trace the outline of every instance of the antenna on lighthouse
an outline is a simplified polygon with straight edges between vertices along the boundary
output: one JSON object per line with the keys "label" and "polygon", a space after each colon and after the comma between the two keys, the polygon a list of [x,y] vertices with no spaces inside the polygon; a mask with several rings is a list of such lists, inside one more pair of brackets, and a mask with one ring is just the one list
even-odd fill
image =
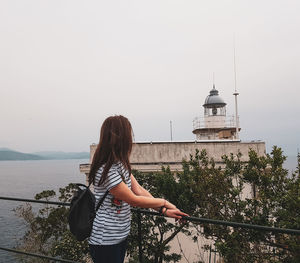
{"label": "antenna on lighthouse", "polygon": [[173,132],[172,121],[170,121],[170,136],[172,142],[173,140]]}
{"label": "antenna on lighthouse", "polygon": [[237,96],[240,94],[237,91],[237,85],[236,68],[236,56],[235,41],[235,37],[233,45],[234,44],[233,48],[234,54],[234,84],[235,92],[233,94],[235,97],[235,116],[236,132],[236,139],[239,140],[239,120],[238,113]]}

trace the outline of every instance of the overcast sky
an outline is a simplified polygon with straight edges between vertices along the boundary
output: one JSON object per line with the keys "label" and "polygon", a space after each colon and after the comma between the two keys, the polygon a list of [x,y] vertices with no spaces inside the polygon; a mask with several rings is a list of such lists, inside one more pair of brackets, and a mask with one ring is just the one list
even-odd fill
{"label": "overcast sky", "polygon": [[238,0],[234,1],[218,0],[201,1],[177,0],[164,1],[122,0],[116,1],[36,0],[0,0],[0,147],[7,147],[25,152],[48,150],[77,151],[89,151],[89,145],[98,142],[100,125],[107,116],[118,114],[126,115],[132,123],[136,140],[170,140],[169,123],[173,121],[173,140],[188,140],[195,139],[192,129],[192,122],[194,117],[203,115],[203,103],[212,86],[214,72],[216,88],[227,104],[227,111],[229,115],[234,113],[234,87],[233,48],[235,39],[236,53],[238,98],[242,140],[264,140],[269,151],[274,144],[282,147],[287,155],[295,155],[300,147],[300,109],[299,102],[300,90],[300,2],[288,0],[283,1],[271,0]]}

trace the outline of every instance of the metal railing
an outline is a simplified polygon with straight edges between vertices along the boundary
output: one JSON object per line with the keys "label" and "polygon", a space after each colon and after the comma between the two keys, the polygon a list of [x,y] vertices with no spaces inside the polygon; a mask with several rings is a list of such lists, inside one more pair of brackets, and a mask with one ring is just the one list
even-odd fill
{"label": "metal railing", "polygon": [[46,259],[59,262],[72,263],[80,263],[82,262],[78,262],[70,260],[63,259],[51,257],[39,254],[31,253],[14,249],[4,248],[5,247],[0,247],[0,250],[2,250],[10,252],[16,253],[33,257],[44,259]]}
{"label": "metal railing", "polygon": [[[278,233],[294,235],[300,235],[300,230],[295,229],[291,229],[271,227],[259,225],[250,224],[234,222],[219,220],[205,218],[191,217],[184,217],[184,220],[191,222],[197,223],[208,224],[220,225],[234,227],[244,228],[262,231],[265,231],[273,233]],[[130,209],[137,214],[138,220],[138,233],[139,255],[139,262],[142,263],[143,261],[142,253],[141,214],[153,215],[163,217],[160,213],[143,209],[135,208]],[[0,196],[0,200],[24,202],[36,203],[57,205],[70,206],[70,202],[61,202],[47,201],[31,199],[27,199],[11,197],[4,197]],[[37,257],[51,260],[59,262],[78,263],[74,261],[46,256],[12,249],[8,248],[0,247],[0,250],[22,254],[34,257]]]}
{"label": "metal railing", "polygon": [[236,121],[234,116],[211,116],[207,118],[203,117],[195,117],[193,120],[193,130],[199,129],[220,128],[235,128],[236,126]]}

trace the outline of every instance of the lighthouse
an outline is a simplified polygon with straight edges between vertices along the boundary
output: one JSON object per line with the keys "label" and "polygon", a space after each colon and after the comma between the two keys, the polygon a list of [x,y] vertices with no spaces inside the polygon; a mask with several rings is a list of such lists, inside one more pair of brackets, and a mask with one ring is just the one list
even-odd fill
{"label": "lighthouse", "polygon": [[196,136],[196,140],[231,140],[238,139],[238,134],[237,134],[240,129],[239,126],[237,129],[238,120],[238,116],[226,116],[226,104],[222,98],[220,97],[219,92],[215,87],[215,84],[210,92],[208,96],[207,96],[203,105],[204,111],[204,117],[196,117],[193,121],[193,132]]}
{"label": "lighthouse", "polygon": [[[265,142],[259,140],[241,141],[239,138],[239,120],[237,112],[237,97],[239,94],[236,89],[233,94],[235,97],[235,115],[229,116],[227,114],[225,101],[221,97],[214,84],[203,104],[204,114],[200,117],[195,118],[193,124],[193,132],[196,136],[196,140],[173,140],[171,134],[171,140],[167,141],[148,141],[134,142],[130,158],[130,162],[133,169],[143,172],[160,172],[163,166],[168,166],[171,171],[183,171],[182,160],[189,160],[191,155],[198,151],[205,149],[208,157],[214,159],[215,163],[221,167],[224,167],[224,162],[223,155],[227,156],[241,154],[240,159],[243,162],[249,162],[248,153],[250,149],[255,150],[258,156],[265,156],[266,152]],[[88,176],[90,169],[90,165],[97,147],[97,143],[90,145],[90,163],[80,165],[80,171]]]}

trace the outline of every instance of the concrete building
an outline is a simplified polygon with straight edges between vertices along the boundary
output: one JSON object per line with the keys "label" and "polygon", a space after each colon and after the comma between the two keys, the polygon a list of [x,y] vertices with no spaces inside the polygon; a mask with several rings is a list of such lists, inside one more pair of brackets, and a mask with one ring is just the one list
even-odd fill
{"label": "concrete building", "polygon": [[[248,152],[251,149],[255,150],[259,155],[265,155],[265,143],[260,141],[242,142],[238,141],[222,140],[200,141],[195,139],[195,141],[149,142],[140,142],[134,143],[130,160],[133,169],[135,169],[146,172],[149,171],[160,171],[162,166],[166,166],[169,165],[171,170],[175,171],[176,170],[180,171],[182,168],[181,164],[183,159],[189,160],[190,154],[194,154],[197,148],[198,150],[206,149],[208,156],[213,157],[217,164],[222,165],[222,156],[231,153],[235,154],[241,151],[242,155],[241,160],[247,162]],[[88,174],[90,166],[90,164],[83,164],[79,166],[82,173]],[[91,161],[97,146],[96,144],[90,146],[90,151]]]}

